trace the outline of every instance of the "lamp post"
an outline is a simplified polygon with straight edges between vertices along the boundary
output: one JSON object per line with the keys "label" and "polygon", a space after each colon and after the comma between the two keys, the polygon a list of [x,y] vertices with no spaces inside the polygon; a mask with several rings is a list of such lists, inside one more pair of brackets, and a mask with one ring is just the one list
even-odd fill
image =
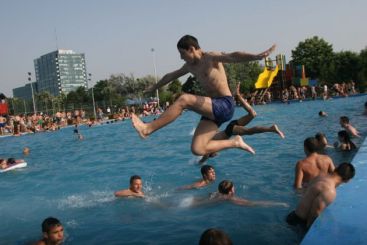
{"label": "lamp post", "polygon": [[[157,73],[156,66],[156,62],[155,49],[153,48],[151,48],[151,50],[153,54],[153,62],[154,68],[155,80],[156,86],[158,82]],[[158,87],[156,90],[156,94],[158,106],[159,108],[160,102],[159,104],[160,100],[159,102],[159,96]]]}
{"label": "lamp post", "polygon": [[33,103],[34,114],[38,113],[37,112],[35,103],[34,94],[33,86],[31,80],[31,72],[28,72],[28,80],[30,83],[32,95],[32,99]]}
{"label": "lamp post", "polygon": [[[92,94],[93,108],[94,116],[95,120],[97,119],[96,112],[95,102],[94,95],[94,89],[92,85],[91,90],[92,88]],[[89,76],[88,81],[91,82],[91,80],[92,74],[90,73],[87,75]]]}

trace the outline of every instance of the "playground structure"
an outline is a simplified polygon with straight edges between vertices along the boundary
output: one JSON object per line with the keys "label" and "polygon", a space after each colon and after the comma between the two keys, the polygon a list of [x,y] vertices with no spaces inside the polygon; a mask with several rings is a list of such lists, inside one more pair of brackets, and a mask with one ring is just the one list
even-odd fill
{"label": "playground structure", "polygon": [[318,86],[317,80],[313,80],[306,77],[304,65],[292,66],[292,64],[286,64],[285,55],[279,53],[274,61],[269,57],[265,59],[265,67],[263,72],[259,74],[258,78],[255,84],[255,99],[256,103],[262,103],[264,100],[264,96],[271,90],[274,99],[282,99],[282,92],[292,86],[295,87]]}
{"label": "playground structure", "polygon": [[[284,88],[285,76],[285,55],[280,54],[277,55],[275,60],[270,59],[269,57],[265,59],[265,67],[263,72],[259,76],[255,85],[256,92],[255,93],[255,102],[260,103],[263,101],[264,97],[268,92],[271,88],[274,95],[274,90],[280,90],[280,91]],[[276,63],[274,66],[274,60]],[[277,96],[274,97],[277,98]]]}

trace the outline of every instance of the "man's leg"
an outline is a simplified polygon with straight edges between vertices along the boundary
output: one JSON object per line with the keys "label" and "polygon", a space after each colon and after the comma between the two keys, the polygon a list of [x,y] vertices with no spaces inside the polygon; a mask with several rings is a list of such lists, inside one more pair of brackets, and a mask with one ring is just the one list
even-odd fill
{"label": "man's leg", "polygon": [[258,126],[257,126],[250,128],[248,128],[236,125],[233,128],[233,135],[251,135],[260,133],[271,132],[278,134],[281,138],[285,138],[285,136],[283,132],[279,130],[278,126],[275,124],[270,127]]}
{"label": "man's leg", "polygon": [[191,148],[193,154],[202,156],[208,154],[218,152],[225,149],[232,148],[239,148],[254,154],[255,152],[251,147],[244,142],[241,136],[237,136],[231,139],[223,140],[215,140],[212,138],[216,135],[218,127],[213,121],[207,120],[201,120],[197,128],[193,137]]}
{"label": "man's leg", "polygon": [[163,113],[155,120],[149,123],[145,123],[140,120],[135,114],[132,114],[132,121],[133,125],[141,137],[145,138],[155,131],[165,126],[175,120],[181,114],[184,109],[189,109],[194,111],[201,115],[206,117],[210,119],[214,119],[212,108],[212,101],[210,97],[206,97],[189,94],[183,94]]}

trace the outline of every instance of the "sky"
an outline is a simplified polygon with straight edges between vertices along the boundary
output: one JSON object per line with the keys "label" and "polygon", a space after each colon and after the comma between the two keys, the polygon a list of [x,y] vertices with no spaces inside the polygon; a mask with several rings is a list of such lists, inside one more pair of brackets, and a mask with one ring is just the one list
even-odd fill
{"label": "sky", "polygon": [[171,0],[51,0],[0,0],[0,92],[11,97],[13,88],[24,86],[28,78],[27,72],[32,72],[32,80],[35,80],[33,60],[57,49],[71,49],[78,53],[85,53],[87,72],[92,74],[92,82],[88,86],[93,86],[98,80],[107,79],[114,74],[132,75],[136,78],[154,74],[154,62],[159,77],[181,67],[183,63],[176,48],[177,40],[187,33],[198,38],[201,48],[205,51],[244,51],[250,53],[258,53],[270,47],[274,43],[278,45],[274,54],[284,53],[289,61],[291,50],[296,48],[299,42],[316,35],[333,45],[334,51],[350,51],[359,52],[367,46],[367,13],[367,1],[363,0],[276,0],[263,0],[259,1],[237,0],[225,1],[221,0],[187,0],[183,1]]}

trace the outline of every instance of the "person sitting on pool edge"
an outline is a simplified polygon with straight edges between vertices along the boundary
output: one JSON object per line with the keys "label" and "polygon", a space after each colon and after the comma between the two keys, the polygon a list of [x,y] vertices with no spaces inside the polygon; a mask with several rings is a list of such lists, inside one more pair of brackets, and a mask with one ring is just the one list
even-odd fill
{"label": "person sitting on pool edge", "polygon": [[329,156],[318,153],[319,149],[319,143],[317,139],[313,137],[309,137],[304,140],[304,151],[307,157],[297,162],[295,169],[295,174],[294,187],[297,189],[301,189],[303,185],[307,184],[309,181],[317,176],[322,174],[324,175],[328,173],[332,173],[334,171],[335,167],[332,160]]}
{"label": "person sitting on pool edge", "polygon": [[51,217],[47,217],[42,223],[42,228],[43,238],[35,243],[34,245],[57,245],[62,244],[64,237],[64,231],[63,227],[61,223],[58,219]]}
{"label": "person sitting on pool edge", "polygon": [[218,191],[216,192],[211,194],[209,199],[201,200],[197,200],[192,203],[194,207],[195,206],[214,203],[224,201],[228,201],[233,204],[241,206],[277,206],[288,207],[288,204],[282,202],[264,201],[252,201],[241,198],[236,196],[235,193],[235,187],[232,181],[227,180],[223,180],[218,186]]}
{"label": "person sitting on pool edge", "polygon": [[0,159],[0,169],[5,169],[12,166],[17,164],[20,163],[24,162],[24,160],[23,159],[19,159],[17,160],[13,158],[8,158],[10,159],[5,160],[7,159]]}
{"label": "person sitting on pool edge", "polygon": [[216,178],[214,167],[210,165],[205,165],[201,167],[201,169],[202,179],[190,185],[182,186],[184,187],[179,187],[178,190],[183,190],[196,189],[204,187],[214,182]]}
{"label": "person sitting on pool edge", "polygon": [[117,197],[144,197],[144,194],[142,190],[142,181],[141,177],[137,175],[134,175],[130,177],[130,184],[129,189],[119,190],[121,191],[117,191],[113,194]]}
{"label": "person sitting on pool edge", "polygon": [[353,165],[349,163],[342,163],[330,174],[324,176],[320,176],[313,180],[307,188],[305,193],[301,199],[296,209],[287,216],[286,220],[289,225],[295,226],[299,225],[303,228],[308,229],[312,224],[317,217],[321,214],[323,210],[335,200],[336,196],[336,188],[341,184],[347,182],[354,177],[355,173],[355,169]]}

